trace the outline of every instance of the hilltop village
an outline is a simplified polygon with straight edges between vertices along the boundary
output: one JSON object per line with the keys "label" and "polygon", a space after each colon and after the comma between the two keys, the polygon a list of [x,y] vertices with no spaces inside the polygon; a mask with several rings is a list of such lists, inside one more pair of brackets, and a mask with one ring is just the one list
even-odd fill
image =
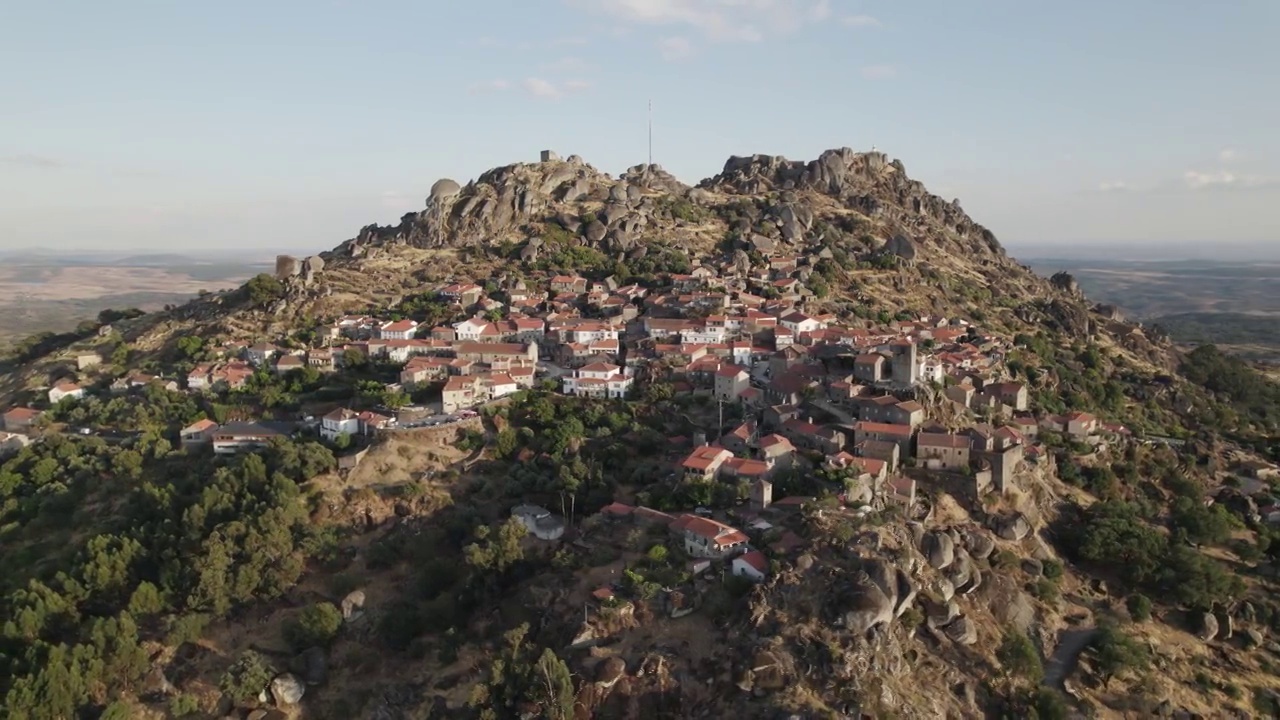
{"label": "hilltop village", "polygon": [[[68,425],[76,406],[92,396],[107,401],[155,388],[213,399],[243,394],[306,375],[328,379],[375,364],[399,376],[370,390],[370,380],[356,381],[362,392],[350,402],[316,402],[298,417],[212,417],[210,413],[170,431],[187,450],[232,454],[263,448],[277,437],[300,433],[317,435],[340,449],[367,445],[379,435],[456,424],[523,391],[548,390],[579,397],[618,400],[690,395],[710,405],[715,422],[671,441],[672,476],[685,483],[731,483],[749,487],[751,507],[761,511],[774,502],[771,480],[780,472],[821,471],[839,479],[838,496],[850,508],[914,510],[919,471],[963,480],[975,498],[1016,484],[1021,471],[1046,457],[1041,436],[1096,445],[1128,436],[1128,430],[1084,412],[1037,413],[1023,384],[1011,380],[1005,361],[1013,343],[961,318],[878,315],[855,323],[813,309],[821,302],[807,286],[815,267],[799,257],[772,257],[765,271],[741,274],[729,264],[701,263],[686,273],[667,273],[655,288],[548,272],[540,281],[520,279],[504,284],[447,283],[423,294],[439,323],[420,322],[401,309],[339,317],[318,325],[303,343],[296,338],[231,338],[197,348],[187,370],[155,375],[116,364],[90,346],[67,355],[67,373],[31,404],[5,410],[3,448],[17,449],[50,430],[121,437],[123,428]],[[728,525],[670,518],[670,522],[703,539],[689,545],[691,554],[727,558],[749,549]],[[557,537],[565,522],[538,506],[522,506],[515,515]],[[104,327],[95,342],[110,342],[111,327]]]}

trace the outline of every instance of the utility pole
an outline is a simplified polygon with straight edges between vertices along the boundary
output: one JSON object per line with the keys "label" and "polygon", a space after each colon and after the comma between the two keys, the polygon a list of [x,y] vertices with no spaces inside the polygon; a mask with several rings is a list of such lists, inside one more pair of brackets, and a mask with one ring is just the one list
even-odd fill
{"label": "utility pole", "polygon": [[651,167],[653,163],[652,147],[653,143],[653,133],[652,110],[652,102],[651,98],[648,102],[648,163]]}

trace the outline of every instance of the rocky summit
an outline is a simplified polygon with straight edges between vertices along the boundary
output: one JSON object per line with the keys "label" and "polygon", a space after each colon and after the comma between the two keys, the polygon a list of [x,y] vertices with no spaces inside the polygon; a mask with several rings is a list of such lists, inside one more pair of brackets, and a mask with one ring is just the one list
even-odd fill
{"label": "rocky summit", "polygon": [[431,182],[422,209],[309,257],[278,256],[273,272],[157,313],[112,312],[67,334],[34,336],[0,367],[0,625],[4,638],[0,696],[14,718],[554,718],[841,718],[1269,717],[1280,711],[1277,579],[1280,575],[1280,478],[1275,386],[1210,347],[1181,353],[1160,333],[1089,301],[1068,273],[1041,278],[1009,256],[993,233],[910,177],[900,160],[843,147],[806,162],[765,155],[730,157],[719,174],[690,186],[651,164],[612,177],[573,155],[495,168],[464,184],[448,177]]}

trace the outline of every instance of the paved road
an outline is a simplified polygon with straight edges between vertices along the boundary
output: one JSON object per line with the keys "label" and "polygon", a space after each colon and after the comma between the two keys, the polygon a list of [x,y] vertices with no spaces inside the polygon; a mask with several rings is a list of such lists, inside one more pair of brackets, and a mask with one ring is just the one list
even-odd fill
{"label": "paved road", "polygon": [[1096,626],[1088,628],[1065,630],[1060,633],[1057,645],[1045,665],[1043,685],[1059,690],[1064,690],[1064,680],[1073,673],[1078,663],[1080,656],[1098,633]]}

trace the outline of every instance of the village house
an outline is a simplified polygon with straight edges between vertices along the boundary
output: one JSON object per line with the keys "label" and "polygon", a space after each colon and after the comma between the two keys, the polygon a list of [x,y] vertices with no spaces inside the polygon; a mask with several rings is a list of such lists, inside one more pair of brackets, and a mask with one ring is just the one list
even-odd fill
{"label": "village house", "polygon": [[356,412],[346,408],[338,408],[323,416],[322,417],[319,431],[321,436],[327,440],[334,441],[340,436],[344,434],[351,437],[361,434],[361,427],[359,417]]}
{"label": "village house", "polygon": [[740,530],[708,518],[685,514],[676,519],[669,528],[683,540],[686,552],[694,557],[712,559],[728,559],[746,550],[748,545],[748,537]]}
{"label": "village house", "polygon": [[335,369],[333,352],[327,348],[320,348],[318,349],[312,349],[307,352],[307,365],[321,372],[329,372]]}
{"label": "village house", "polygon": [[3,413],[3,430],[12,433],[25,433],[29,432],[42,415],[42,411],[24,407],[15,407]]}
{"label": "village house", "polygon": [[694,448],[682,463],[684,480],[689,481],[708,482],[716,479],[724,463],[734,456],[726,448],[710,445]]}
{"label": "village house", "polygon": [[563,275],[557,275],[552,278],[550,282],[550,288],[553,293],[565,293],[582,294],[587,291],[588,283],[586,279],[579,276]]}
{"label": "village house", "polygon": [[211,443],[219,425],[210,419],[202,419],[180,430],[180,445],[185,451]]}
{"label": "village house", "polygon": [[407,340],[414,337],[418,327],[418,323],[410,319],[384,323],[378,328],[378,338],[384,340]]}
{"label": "village house", "polygon": [[483,293],[483,289],[478,285],[467,283],[460,284],[452,284],[440,289],[439,294],[441,298],[451,303],[466,306],[470,306],[476,304]]}
{"label": "village house", "polygon": [[563,393],[575,396],[620,399],[625,398],[631,388],[633,380],[631,368],[624,368],[608,363],[593,363],[577,369],[570,375],[563,377]]}
{"label": "village house", "polygon": [[854,444],[860,444],[868,440],[876,440],[894,443],[898,445],[900,455],[905,455],[910,452],[910,448],[913,431],[912,426],[860,421],[854,425]]}
{"label": "village house", "polygon": [[750,376],[744,368],[736,365],[727,364],[722,366],[715,372],[714,391],[716,399],[725,402],[734,402],[738,401],[743,392],[751,387],[750,382]]}
{"label": "village house", "polygon": [[498,343],[464,342],[455,346],[455,354],[457,358],[489,365],[495,368],[505,368],[527,363],[531,365],[536,363],[538,359],[538,345],[530,343]]}
{"label": "village house", "polygon": [[266,343],[260,343],[245,348],[245,359],[251,364],[255,366],[262,365],[279,353],[279,349],[273,345]]}
{"label": "village house", "polygon": [[791,468],[796,454],[796,447],[785,437],[778,434],[771,434],[760,438],[757,444],[757,450],[760,458],[776,470],[786,470]]}
{"label": "village house", "polygon": [[212,441],[214,454],[234,454],[249,452],[267,447],[273,439],[284,437],[284,433],[259,423],[229,423],[216,429],[213,433]]}
{"label": "village house", "polygon": [[400,373],[399,380],[401,385],[407,387],[432,383],[444,380],[449,374],[449,360],[440,357],[417,356],[410,358]]}
{"label": "village house", "polygon": [[299,370],[307,365],[303,358],[297,355],[289,354],[285,354],[277,358],[274,367],[274,371],[278,374],[284,374],[294,370]]}
{"label": "village house", "polygon": [[1028,394],[1026,386],[1021,383],[1013,382],[1005,382],[987,385],[983,389],[983,393],[994,397],[1002,404],[1011,408],[1016,411],[1025,411],[1028,407]]}
{"label": "village house", "polygon": [[854,364],[854,374],[856,378],[865,382],[874,383],[879,382],[885,378],[885,371],[886,357],[878,353],[868,353],[856,356]]}
{"label": "village house", "polygon": [[901,450],[898,443],[875,440],[866,440],[855,445],[853,449],[857,457],[870,460],[872,459],[884,462],[887,473],[893,473],[897,471],[901,456]]}
{"label": "village house", "polygon": [[959,471],[968,468],[970,464],[971,439],[962,435],[942,433],[921,432],[917,438],[916,458],[931,469],[941,469]]}
{"label": "village house", "polygon": [[16,453],[33,442],[31,438],[26,435],[4,431],[0,431],[0,457],[6,456],[12,453]]}
{"label": "village house", "polygon": [[456,375],[448,378],[442,391],[442,413],[449,414],[477,405],[483,392],[479,377],[474,375]]}
{"label": "village house", "polygon": [[731,571],[733,575],[746,578],[755,583],[763,583],[769,574],[769,563],[765,556],[758,550],[752,550],[734,558],[731,564]]}
{"label": "village house", "polygon": [[86,391],[75,383],[65,380],[60,380],[48,392],[48,399],[51,404],[56,404],[66,398],[70,398],[79,399],[84,397]]}

